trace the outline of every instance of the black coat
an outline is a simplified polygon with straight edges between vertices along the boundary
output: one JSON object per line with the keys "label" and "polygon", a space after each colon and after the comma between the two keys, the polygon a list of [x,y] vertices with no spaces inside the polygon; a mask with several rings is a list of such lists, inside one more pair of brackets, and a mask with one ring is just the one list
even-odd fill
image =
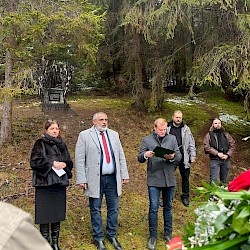
{"label": "black coat", "polygon": [[[63,142],[63,147],[59,147],[52,141],[48,140],[45,138],[41,138],[36,141],[32,149],[30,159],[30,165],[33,171],[32,181],[33,187],[38,187],[54,185],[55,184],[61,186],[65,186],[69,185],[69,179],[73,177],[71,171],[73,167],[73,163],[72,161],[66,145]],[[65,162],[66,166],[64,169],[67,173],[60,177],[52,170],[53,161],[58,161]]]}

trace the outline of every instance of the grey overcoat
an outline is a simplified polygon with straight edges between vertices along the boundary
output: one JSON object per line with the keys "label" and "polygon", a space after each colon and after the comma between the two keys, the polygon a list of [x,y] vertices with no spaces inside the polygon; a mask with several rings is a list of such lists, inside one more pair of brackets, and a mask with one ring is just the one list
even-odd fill
{"label": "grey overcoat", "polygon": [[[196,159],[196,150],[195,141],[190,129],[185,123],[184,125],[181,129],[182,144],[183,152],[183,159],[184,167],[186,168],[190,168],[191,166],[191,161]],[[167,131],[168,135],[171,128],[172,127],[168,127]]]}
{"label": "grey overcoat", "polygon": [[142,163],[146,162],[146,158],[144,156],[145,152],[148,151],[154,150],[156,146],[161,146],[175,151],[175,156],[173,161],[172,161],[154,156],[147,159],[147,185],[157,187],[172,187],[176,185],[176,180],[175,171],[177,166],[181,159],[181,154],[177,143],[176,136],[168,134],[163,138],[162,142],[160,142],[155,132],[151,132],[153,133],[143,138],[140,150],[137,157],[139,162]]}
{"label": "grey overcoat", "polygon": [[[75,164],[76,180],[76,184],[80,184],[87,183],[89,187],[84,191],[84,195],[94,198],[99,198],[100,190],[101,161],[102,155],[100,145],[96,131],[94,126],[84,131],[80,132],[77,142],[75,152]],[[129,179],[129,176],[124,152],[117,132],[107,128],[107,133],[112,147],[116,170],[117,190],[118,197],[121,195],[122,187],[122,179]]]}

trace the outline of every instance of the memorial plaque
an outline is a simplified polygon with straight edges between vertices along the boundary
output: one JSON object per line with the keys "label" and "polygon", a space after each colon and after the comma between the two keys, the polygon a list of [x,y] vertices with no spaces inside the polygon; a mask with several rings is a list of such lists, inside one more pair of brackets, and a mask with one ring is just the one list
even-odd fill
{"label": "memorial plaque", "polygon": [[49,101],[52,102],[60,102],[60,93],[49,93]]}

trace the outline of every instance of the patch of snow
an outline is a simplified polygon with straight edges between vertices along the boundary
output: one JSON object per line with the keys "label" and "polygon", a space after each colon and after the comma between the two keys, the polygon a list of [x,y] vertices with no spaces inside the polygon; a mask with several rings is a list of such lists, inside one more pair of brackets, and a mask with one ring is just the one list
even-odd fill
{"label": "patch of snow", "polygon": [[24,108],[29,108],[31,106],[17,106],[17,109]]}
{"label": "patch of snow", "polygon": [[[229,124],[237,124],[245,126],[250,126],[250,122],[246,121],[239,117],[235,115],[225,114],[226,113],[221,113],[220,112],[219,117],[222,121],[223,122]],[[168,98],[163,101],[168,102],[172,102],[172,103],[188,105],[189,106],[197,104],[203,104],[204,102],[195,97],[193,100],[186,98],[177,97],[175,98]],[[213,105],[210,106],[213,107]],[[216,104],[215,106],[217,107]]]}
{"label": "patch of snow", "polygon": [[240,124],[246,126],[250,126],[250,122],[246,121],[241,118],[240,118],[235,115],[231,115],[222,113],[218,115],[220,116],[219,117],[222,121],[223,122],[224,122],[228,124],[237,124],[235,123]]}
{"label": "patch of snow", "polygon": [[177,97],[175,98],[168,98],[163,101],[168,102],[170,102],[178,104],[184,104],[189,106],[199,103],[201,104],[204,103],[204,102],[196,98],[192,99]]}

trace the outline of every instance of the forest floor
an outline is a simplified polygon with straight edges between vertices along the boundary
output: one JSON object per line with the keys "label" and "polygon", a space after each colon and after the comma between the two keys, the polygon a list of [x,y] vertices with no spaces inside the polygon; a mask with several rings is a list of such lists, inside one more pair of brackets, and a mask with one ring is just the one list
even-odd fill
{"label": "forest floor", "polygon": [[[15,100],[13,108],[13,146],[1,147],[0,166],[0,199],[11,203],[34,215],[34,191],[30,184],[31,176],[29,165],[29,154],[33,144],[40,136],[43,131],[43,125],[46,120],[52,118],[58,120],[63,131],[63,137],[74,161],[74,150],[79,132],[92,126],[92,115],[99,111],[107,112],[109,120],[109,127],[119,132],[126,157],[131,181],[123,187],[123,194],[120,200],[120,207],[118,237],[124,249],[131,250],[131,249],[142,250],[147,249],[148,229],[147,223],[148,203],[146,180],[146,164],[140,164],[136,158],[143,137],[152,132],[153,122],[156,117],[162,116],[170,120],[174,109],[181,109],[184,114],[184,122],[186,113],[196,141],[197,151],[197,161],[192,166],[190,179],[191,187],[190,198],[192,202],[189,208],[183,206],[180,199],[181,189],[181,183],[179,171],[176,172],[177,178],[176,192],[173,207],[173,237],[183,232],[183,227],[189,222],[193,222],[193,211],[196,206],[195,195],[195,188],[201,186],[201,181],[209,182],[209,159],[203,150],[203,137],[208,131],[213,117],[218,116],[218,111],[209,105],[203,104],[194,105],[191,109],[183,105],[173,105],[163,113],[151,114],[136,111],[131,108],[131,103],[128,99],[84,96],[71,99],[69,103],[71,108],[67,111],[41,111],[38,99]],[[62,224],[60,243],[64,250],[75,250],[82,249],[89,250],[96,249],[92,242],[91,229],[88,205],[88,200],[82,195],[82,190],[75,185],[75,178],[68,189],[67,208],[67,219]],[[236,150],[231,160],[232,166],[229,176],[229,182],[242,172],[243,168],[250,169],[249,142],[242,141],[242,137],[236,133],[232,133],[237,145]],[[163,233],[162,208],[159,210],[159,238],[157,242],[157,250],[166,249],[166,244],[163,239]],[[106,209],[104,204],[103,209],[104,222]],[[204,117],[200,116],[198,112],[203,112]],[[108,250],[113,248],[107,243]]]}

